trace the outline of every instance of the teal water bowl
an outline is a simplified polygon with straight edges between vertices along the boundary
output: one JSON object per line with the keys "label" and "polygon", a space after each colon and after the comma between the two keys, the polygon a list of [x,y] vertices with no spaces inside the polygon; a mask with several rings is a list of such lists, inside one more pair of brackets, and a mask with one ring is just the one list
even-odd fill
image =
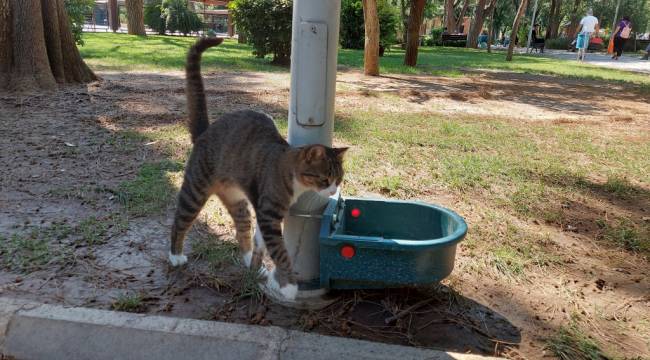
{"label": "teal water bowl", "polygon": [[467,226],[463,218],[451,210],[438,206],[420,202],[388,200],[384,199],[339,198],[331,199],[323,215],[320,232],[320,277],[321,287],[332,289],[364,289],[398,287],[436,283],[448,276],[453,269],[457,244],[466,236]]}

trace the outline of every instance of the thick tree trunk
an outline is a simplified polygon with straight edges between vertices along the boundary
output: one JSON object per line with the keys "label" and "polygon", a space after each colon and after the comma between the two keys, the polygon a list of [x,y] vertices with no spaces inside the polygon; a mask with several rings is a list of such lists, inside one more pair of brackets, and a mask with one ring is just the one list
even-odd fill
{"label": "thick tree trunk", "polygon": [[57,83],[61,83],[65,82],[65,74],[62,48],[59,33],[60,29],[57,5],[57,1],[41,0],[43,25],[44,27],[45,42],[51,71]]}
{"label": "thick tree trunk", "polygon": [[476,6],[474,20],[471,24],[467,37],[466,47],[471,48],[477,48],[478,44],[478,37],[481,32],[483,25],[486,11],[485,6],[487,0],[478,0]]}
{"label": "thick tree trunk", "polygon": [[575,0],[573,8],[570,17],[571,15],[571,21],[569,26],[567,30],[567,37],[570,39],[574,39],[576,36],[580,20],[580,14],[577,12],[579,11],[582,0]]}
{"label": "thick tree trunk", "polygon": [[522,19],[524,15],[528,4],[528,0],[522,0],[519,6],[518,11],[514,20],[513,25],[511,32],[509,45],[506,58],[506,61],[512,61],[514,47],[516,42],[518,29]]}
{"label": "thick tree trunk", "polygon": [[80,56],[70,29],[69,21],[64,6],[64,0],[0,0],[0,19],[12,19],[8,22],[0,21],[0,44],[3,50],[0,56],[0,89],[4,89],[20,91],[41,90],[56,90],[56,82],[88,82],[97,78],[83,61]]}
{"label": "thick tree trunk", "polygon": [[144,0],[125,0],[125,2],[127,13],[127,19],[128,23],[127,26],[129,34],[134,35],[138,35],[145,36],[146,34],[144,23]]}
{"label": "thick tree trunk", "polygon": [[379,76],[379,20],[377,12],[377,4],[376,0],[363,0],[364,25],[365,33],[364,56],[364,71],[365,75],[375,76]]}
{"label": "thick tree trunk", "polygon": [[0,89],[4,88],[9,81],[9,76],[13,61],[12,40],[13,26],[12,13],[10,3],[11,0],[0,0],[0,49],[3,49],[0,52]]}
{"label": "thick tree trunk", "polygon": [[411,0],[411,4],[409,16],[409,21],[407,33],[407,45],[404,64],[408,66],[416,66],[417,62],[418,49],[420,41],[419,36],[420,27],[421,27],[423,19],[423,14],[426,1],[424,0]]}
{"label": "thick tree trunk", "polygon": [[461,27],[464,23],[464,21],[465,15],[469,8],[470,2],[469,0],[465,0],[457,18],[455,26],[454,31],[460,32]]}
{"label": "thick tree trunk", "polygon": [[562,0],[551,0],[551,4],[549,10],[549,20],[548,24],[545,39],[554,39],[558,37],[558,32],[561,19],[561,12]]}
{"label": "thick tree trunk", "polygon": [[448,33],[452,33],[456,31],[456,26],[457,26],[455,14],[454,0],[445,0],[444,2],[445,20],[445,28],[446,26]]}
{"label": "thick tree trunk", "polygon": [[118,5],[117,0],[108,0],[107,6],[108,8],[108,14],[109,26],[113,32],[117,32],[120,28],[119,9]]}

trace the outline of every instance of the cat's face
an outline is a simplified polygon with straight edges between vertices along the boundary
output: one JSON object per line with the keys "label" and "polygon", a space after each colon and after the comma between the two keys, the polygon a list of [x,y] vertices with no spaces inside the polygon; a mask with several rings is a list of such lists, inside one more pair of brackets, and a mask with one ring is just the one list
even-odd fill
{"label": "cat's face", "polygon": [[343,156],[348,148],[330,148],[320,145],[310,145],[301,149],[297,167],[297,180],[304,186],[312,190],[317,192],[322,196],[327,197],[335,194],[338,186],[341,182],[344,174],[343,167]]}

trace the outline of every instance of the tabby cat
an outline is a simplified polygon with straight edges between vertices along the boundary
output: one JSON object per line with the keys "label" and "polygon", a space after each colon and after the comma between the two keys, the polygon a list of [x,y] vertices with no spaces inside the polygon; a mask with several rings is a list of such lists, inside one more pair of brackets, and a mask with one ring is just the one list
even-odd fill
{"label": "tabby cat", "polygon": [[[222,42],[220,38],[202,38],[189,50],[186,67],[186,92],[189,114],[189,128],[194,146],[185,171],[184,179],[178,198],[176,211],[171,233],[171,248],[169,259],[174,267],[188,262],[183,252],[183,244],[187,231],[210,196],[216,193],[234,220],[237,238],[246,266],[258,266],[266,249],[275,264],[275,269],[267,273],[265,287],[275,294],[289,300],[294,300],[298,289],[290,258],[282,237],[282,222],[292,204],[306,191],[313,190],[324,196],[333,195],[343,178],[342,160],[347,148],[331,148],[320,145],[310,145],[299,148],[292,148],[279,133],[271,117],[263,113],[247,110],[230,113],[209,124],[204,88],[200,68],[201,55],[203,51]],[[251,237],[252,218],[251,207],[255,212],[257,223],[255,241]]]}

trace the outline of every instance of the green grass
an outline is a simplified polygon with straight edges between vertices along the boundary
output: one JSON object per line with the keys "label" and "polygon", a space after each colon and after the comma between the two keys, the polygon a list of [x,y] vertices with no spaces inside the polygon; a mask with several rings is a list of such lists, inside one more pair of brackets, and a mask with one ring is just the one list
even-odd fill
{"label": "green grass", "polygon": [[[398,73],[429,74],[447,76],[462,76],[468,70],[477,70],[481,69],[500,70],[537,74],[546,74],[578,78],[585,78],[631,82],[650,86],[650,78],[642,74],[601,68],[571,61],[528,55],[517,55],[512,62],[504,62],[504,53],[496,52],[489,54],[484,51],[460,48],[422,47],[419,52],[418,66],[414,68],[403,65],[404,52],[400,49],[393,49],[380,59],[380,71],[384,74]],[[149,71],[180,70],[184,68],[186,52],[196,38],[151,35],[146,38],[122,34],[102,33],[84,33],[85,46],[80,47],[81,54],[91,67],[96,70],[144,70]],[[223,70],[281,72],[287,72],[288,68],[271,65],[269,58],[263,59],[253,57],[251,46],[244,44],[239,44],[233,40],[227,40],[216,50],[207,51],[203,57],[203,67],[208,70]],[[359,69],[363,68],[363,51],[357,50],[340,49],[338,62],[341,66]]]}
{"label": "green grass", "polygon": [[137,313],[146,312],[146,305],[144,302],[144,297],[140,294],[127,294],[129,293],[120,295],[112,304],[111,308],[117,311]]}
{"label": "green grass", "polygon": [[206,262],[210,268],[210,270],[216,273],[225,265],[237,262],[238,246],[233,242],[224,241],[218,237],[210,233],[208,236],[202,236],[200,240],[195,241],[192,246],[192,256],[199,260]]}
{"label": "green grass", "polygon": [[64,223],[56,223],[43,227],[30,227],[27,232],[16,232],[6,237],[0,234],[0,267],[16,272],[23,273],[27,273],[44,269],[47,265],[56,264],[62,264],[69,260],[72,253],[72,248],[61,242],[65,239],[75,230],[70,226]]}
{"label": "green grass", "polygon": [[173,184],[170,177],[174,174],[178,174],[182,172],[183,166],[182,162],[168,160],[164,160],[159,162],[144,164],[135,179],[120,184],[118,194],[129,215],[134,216],[143,216],[155,214],[161,214],[165,212],[170,202],[175,191]]}
{"label": "green grass", "polygon": [[547,341],[547,349],[560,359],[565,360],[602,360],[609,359],[600,348],[600,346],[581,329],[573,320],[568,326],[564,326],[559,329],[558,333]]}

